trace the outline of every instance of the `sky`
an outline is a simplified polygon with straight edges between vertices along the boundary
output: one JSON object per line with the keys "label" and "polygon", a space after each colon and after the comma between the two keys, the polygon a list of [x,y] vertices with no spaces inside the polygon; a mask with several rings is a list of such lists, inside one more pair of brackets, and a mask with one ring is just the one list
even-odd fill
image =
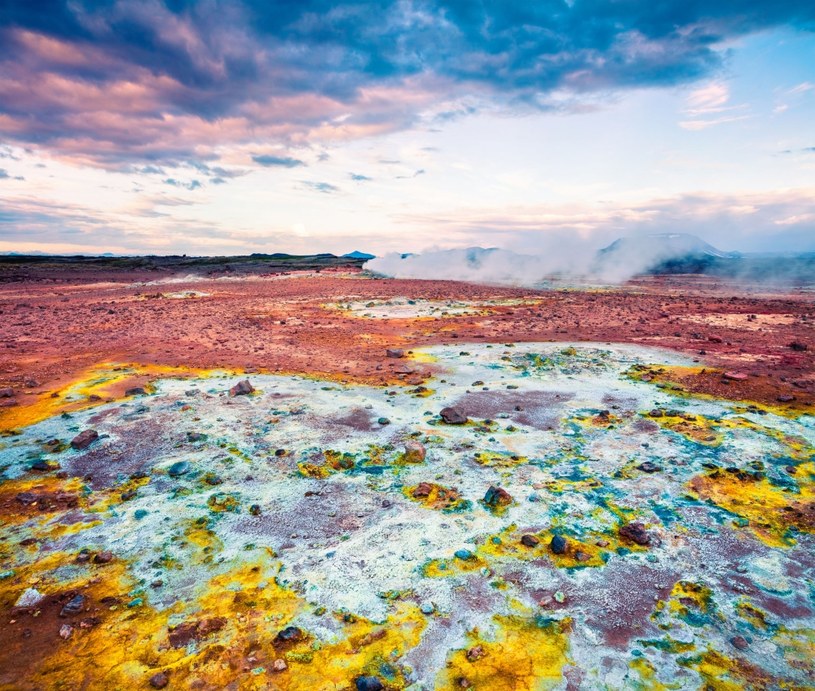
{"label": "sky", "polygon": [[186,0],[0,0],[0,252],[191,254],[402,252],[481,246],[540,254],[555,246],[602,246],[621,236],[667,232],[690,232],[727,251],[815,251],[815,4],[810,0],[613,0],[468,0],[464,1]]}

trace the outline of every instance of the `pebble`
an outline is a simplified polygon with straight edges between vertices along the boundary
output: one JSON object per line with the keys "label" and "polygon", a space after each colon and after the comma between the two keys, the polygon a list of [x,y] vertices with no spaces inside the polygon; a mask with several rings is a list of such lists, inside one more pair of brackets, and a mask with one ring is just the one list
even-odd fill
{"label": "pebble", "polygon": [[96,554],[93,559],[93,562],[97,564],[105,564],[109,563],[113,560],[113,556],[112,552],[108,551],[103,551]]}
{"label": "pebble", "polygon": [[229,389],[229,396],[233,397],[241,395],[247,395],[252,393],[256,390],[254,388],[248,380],[242,380]]}
{"label": "pebble", "polygon": [[299,628],[292,625],[281,630],[277,635],[275,640],[278,642],[293,642],[302,640],[304,637],[304,632]]}
{"label": "pebble", "polygon": [[651,542],[651,538],[641,523],[637,522],[633,522],[625,525],[620,528],[619,532],[622,537],[642,546],[648,546]]}
{"label": "pebble", "polygon": [[554,535],[550,543],[550,548],[553,553],[560,555],[565,554],[567,547],[567,540],[562,536],[558,535]]}
{"label": "pebble", "polygon": [[378,677],[370,676],[360,676],[355,680],[356,690],[359,691],[383,691],[384,686]]}
{"label": "pebble", "polygon": [[443,421],[448,424],[464,424],[468,421],[468,417],[460,410],[454,407],[445,407],[439,413]]}
{"label": "pebble", "polygon": [[73,449],[78,450],[84,450],[99,438],[98,432],[92,429],[88,429],[83,431],[73,438],[70,444]]}
{"label": "pebble", "polygon": [[87,599],[83,594],[76,594],[64,605],[60,612],[60,617],[72,616],[78,614],[84,610],[86,605]]}
{"label": "pebble", "polygon": [[521,538],[520,542],[525,546],[530,547],[536,547],[540,542],[539,538],[534,535],[530,534],[524,534]]}
{"label": "pebble", "polygon": [[653,473],[661,471],[662,469],[661,467],[650,461],[645,461],[637,466],[637,469],[647,473]]}
{"label": "pebble", "polygon": [[281,672],[287,670],[287,665],[284,659],[278,658],[273,661],[272,665],[272,669],[277,672]]}
{"label": "pebble", "polygon": [[426,457],[426,450],[423,444],[415,440],[410,440],[404,443],[404,461],[410,463],[420,463],[424,461]]}
{"label": "pebble", "polygon": [[156,689],[163,689],[168,685],[169,681],[168,675],[164,672],[158,672],[150,677],[149,682],[150,686]]}
{"label": "pebble", "polygon": [[749,648],[749,642],[742,636],[738,635],[731,638],[730,642],[733,646],[739,650],[745,650]]}
{"label": "pebble", "polygon": [[176,478],[181,476],[189,472],[190,468],[189,462],[185,461],[177,461],[170,466],[167,472],[170,477]]}
{"label": "pebble", "polygon": [[430,603],[424,603],[420,605],[420,610],[423,614],[428,615],[432,614],[435,610],[434,604]]}
{"label": "pebble", "polygon": [[458,549],[454,554],[455,557],[461,560],[465,561],[469,561],[475,559],[475,555],[471,551],[464,549]]}
{"label": "pebble", "polygon": [[74,629],[71,625],[67,624],[63,624],[60,628],[59,635],[62,639],[66,640],[71,637]]}

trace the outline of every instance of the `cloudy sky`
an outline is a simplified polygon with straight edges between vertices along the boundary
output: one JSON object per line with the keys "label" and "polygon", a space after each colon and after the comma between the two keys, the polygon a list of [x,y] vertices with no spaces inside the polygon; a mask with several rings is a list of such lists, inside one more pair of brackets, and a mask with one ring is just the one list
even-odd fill
{"label": "cloudy sky", "polygon": [[0,3],[0,251],[233,254],[255,251],[342,252],[358,249],[375,253],[482,245],[532,252],[558,239],[602,245],[620,235],[670,231],[692,232],[727,250],[815,250],[815,4],[810,0],[455,0],[367,0],[343,3],[320,0],[69,0],[5,0]]}

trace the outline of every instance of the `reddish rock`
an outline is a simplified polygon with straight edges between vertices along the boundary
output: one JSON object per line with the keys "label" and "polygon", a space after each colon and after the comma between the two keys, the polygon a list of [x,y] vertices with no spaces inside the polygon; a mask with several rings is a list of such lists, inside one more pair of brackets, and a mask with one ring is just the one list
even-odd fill
{"label": "reddish rock", "polygon": [[415,498],[423,498],[429,496],[432,490],[432,485],[425,482],[421,482],[416,486],[412,492],[412,496]]}
{"label": "reddish rock", "polygon": [[647,546],[651,544],[651,537],[640,522],[633,522],[624,525],[619,529],[619,533],[622,538],[641,546]]}
{"label": "reddish rock", "polygon": [[252,393],[256,390],[254,388],[248,380],[242,380],[232,387],[229,391],[229,395],[233,397],[241,395],[247,395]]}
{"label": "reddish rock", "polygon": [[390,358],[399,359],[404,357],[404,351],[401,349],[386,349],[386,357]]}
{"label": "reddish rock", "polygon": [[468,421],[468,417],[460,410],[454,407],[445,407],[440,411],[440,415],[443,421],[448,424],[463,424]]}
{"label": "reddish rock", "polygon": [[77,450],[84,450],[100,437],[94,429],[87,429],[78,434],[70,443],[71,447]]}
{"label": "reddish rock", "polygon": [[423,444],[415,440],[410,440],[405,443],[404,460],[409,463],[420,463],[424,461],[426,457],[426,450]]}
{"label": "reddish rock", "polygon": [[162,689],[166,687],[169,683],[169,679],[168,675],[164,672],[158,672],[150,677],[149,681],[150,687],[157,689]]}

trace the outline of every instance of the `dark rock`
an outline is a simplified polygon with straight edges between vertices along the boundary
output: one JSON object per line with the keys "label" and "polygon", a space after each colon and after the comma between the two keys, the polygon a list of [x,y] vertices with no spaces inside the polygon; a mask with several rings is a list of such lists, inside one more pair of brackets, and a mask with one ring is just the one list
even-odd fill
{"label": "dark rock", "polygon": [[525,546],[530,547],[536,547],[540,542],[539,538],[534,535],[530,534],[524,534],[521,538],[520,542]]}
{"label": "dark rock", "polygon": [[275,456],[277,457],[281,457],[286,455],[286,450],[284,449],[276,449],[275,452]]}
{"label": "dark rock", "polygon": [[512,503],[512,497],[505,489],[495,486],[490,486],[485,494],[483,501],[488,506],[494,508],[500,506],[505,506]]}
{"label": "dark rock", "polygon": [[379,425],[385,426],[390,424],[390,420],[388,418],[384,417],[380,417],[377,421]]}
{"label": "dark rock", "polygon": [[305,637],[304,633],[300,628],[293,626],[289,626],[279,631],[275,638],[275,643],[288,643],[302,641]]}
{"label": "dark rock", "polygon": [[133,499],[137,496],[137,491],[134,489],[124,491],[121,495],[121,501],[129,501]]}
{"label": "dark rock", "polygon": [[83,450],[85,449],[98,439],[99,435],[95,430],[89,429],[83,431],[75,437],[70,443],[71,447],[77,450]]}
{"label": "dark rock", "polygon": [[798,352],[803,352],[808,350],[808,345],[798,341],[794,341],[790,343],[789,342],[788,347],[792,350]]}
{"label": "dark rock", "polygon": [[55,461],[45,460],[41,459],[32,463],[30,467],[32,471],[45,472],[59,469],[60,465]]}
{"label": "dark rock", "polygon": [[647,473],[653,473],[658,472],[662,470],[662,468],[650,461],[646,461],[637,466],[637,469]]}
{"label": "dark rock", "polygon": [[249,513],[254,516],[260,516],[262,512],[261,507],[257,504],[252,504],[249,508]]}
{"label": "dark rock", "polygon": [[195,432],[187,432],[187,442],[198,442],[207,440],[207,435],[203,433]]}
{"label": "dark rock", "polygon": [[108,551],[103,551],[96,554],[93,558],[93,562],[97,564],[105,564],[109,563],[113,560],[113,556],[112,552]]}
{"label": "dark rock", "polygon": [[219,631],[226,625],[227,621],[226,617],[215,617],[213,618],[183,623],[169,630],[168,635],[172,647],[177,648],[186,647],[189,642],[195,640],[200,640],[212,634]]}
{"label": "dark rock", "polygon": [[560,535],[554,535],[551,541],[549,546],[551,551],[555,554],[561,555],[566,553],[567,547],[567,539]]}
{"label": "dark rock", "polygon": [[70,599],[63,607],[60,612],[60,616],[63,617],[72,616],[81,613],[85,608],[88,599],[83,594],[77,594]]}
{"label": "dark rock", "polygon": [[412,492],[412,496],[415,498],[423,498],[429,496],[432,490],[432,486],[430,483],[422,482],[416,486]]}
{"label": "dark rock", "polygon": [[355,680],[356,690],[359,691],[383,691],[384,687],[383,683],[381,682],[379,678],[372,676],[360,676]]}
{"label": "dark rock", "polygon": [[401,349],[386,349],[386,357],[391,358],[398,359],[404,357],[404,351]]}
{"label": "dark rock", "polygon": [[621,537],[642,546],[647,546],[651,544],[651,538],[641,523],[637,522],[633,522],[625,525],[618,530]]}
{"label": "dark rock", "polygon": [[3,388],[1,389],[0,390],[0,398],[11,398],[14,396],[14,392],[12,388]]}
{"label": "dark rock", "polygon": [[170,466],[167,472],[169,476],[174,478],[179,477],[189,472],[190,468],[190,464],[186,461],[178,461]]}
{"label": "dark rock", "polygon": [[454,554],[455,557],[461,560],[466,561],[471,561],[475,559],[475,555],[470,551],[466,549],[458,549]]}
{"label": "dark rock", "polygon": [[149,683],[152,688],[159,689],[163,689],[168,685],[169,681],[168,675],[164,672],[159,672],[149,677]]}
{"label": "dark rock", "polygon": [[452,407],[446,407],[440,411],[440,415],[443,421],[448,424],[463,424],[467,422],[468,418],[463,412],[456,408]]}
{"label": "dark rock", "polygon": [[467,650],[466,655],[467,659],[471,662],[474,662],[484,657],[485,657],[486,653],[482,645],[477,645]]}
{"label": "dark rock", "polygon": [[14,399],[5,399],[0,401],[0,408],[7,408],[14,407],[18,405],[17,401]]}
{"label": "dark rock", "polygon": [[75,559],[76,563],[86,563],[90,561],[91,555],[90,551],[86,549],[82,549],[77,555]]}
{"label": "dark rock", "polygon": [[590,560],[591,556],[587,553],[581,550],[577,550],[575,553],[575,559],[580,562],[586,562]]}
{"label": "dark rock", "polygon": [[776,400],[779,402],[786,403],[792,402],[796,400],[794,395],[785,394],[783,395],[779,395]]}
{"label": "dark rock", "polygon": [[233,397],[241,395],[246,395],[250,394],[256,390],[254,388],[248,380],[244,380],[233,386],[229,391],[229,395]]}
{"label": "dark rock", "polygon": [[129,397],[131,396],[146,395],[146,390],[141,387],[134,387],[126,390],[125,395]]}
{"label": "dark rock", "polygon": [[733,646],[739,650],[745,650],[749,648],[749,642],[742,636],[738,635],[731,638],[730,641]]}

